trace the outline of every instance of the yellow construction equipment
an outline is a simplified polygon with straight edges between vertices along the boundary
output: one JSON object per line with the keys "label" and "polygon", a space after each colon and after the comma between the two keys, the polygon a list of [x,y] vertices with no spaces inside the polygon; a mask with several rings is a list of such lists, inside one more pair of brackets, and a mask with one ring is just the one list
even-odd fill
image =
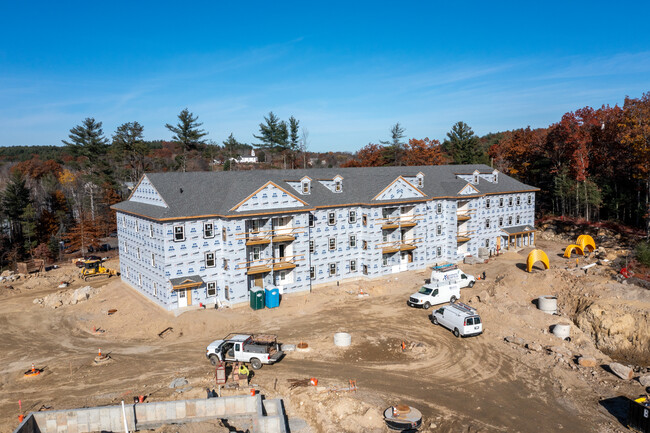
{"label": "yellow construction equipment", "polygon": [[582,249],[584,253],[587,249],[591,252],[595,250],[595,243],[592,237],[588,235],[580,235],[577,239],[576,244],[582,248]]}
{"label": "yellow construction equipment", "polygon": [[86,281],[90,278],[97,277],[109,277],[115,275],[117,275],[117,271],[107,268],[103,264],[103,260],[100,258],[92,258],[83,260],[83,266],[80,277]]}
{"label": "yellow construction equipment", "polygon": [[564,257],[569,258],[570,258],[573,251],[575,249],[577,254],[581,255],[585,255],[584,254],[582,247],[578,245],[573,244],[568,246],[567,246],[564,253]]}
{"label": "yellow construction equipment", "polygon": [[533,266],[537,261],[541,261],[546,269],[549,269],[549,262],[548,258],[546,254],[543,250],[537,249],[533,249],[529,254],[527,258],[527,272],[531,272]]}

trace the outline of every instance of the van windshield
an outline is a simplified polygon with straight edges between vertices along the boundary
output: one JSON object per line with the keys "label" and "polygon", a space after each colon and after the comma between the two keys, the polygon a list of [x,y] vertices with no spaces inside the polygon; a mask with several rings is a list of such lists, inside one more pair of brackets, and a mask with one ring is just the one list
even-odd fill
{"label": "van windshield", "polygon": [[422,287],[419,291],[418,293],[428,295],[430,295],[432,291],[432,289],[424,287]]}

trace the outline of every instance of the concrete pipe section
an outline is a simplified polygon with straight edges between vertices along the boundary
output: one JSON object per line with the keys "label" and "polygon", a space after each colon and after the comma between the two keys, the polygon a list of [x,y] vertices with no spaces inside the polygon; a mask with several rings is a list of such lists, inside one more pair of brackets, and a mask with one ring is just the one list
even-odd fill
{"label": "concrete pipe section", "polygon": [[334,342],[335,346],[340,347],[347,347],[351,345],[351,335],[348,333],[340,332],[335,334],[334,335]]}
{"label": "concrete pipe section", "polygon": [[569,339],[570,335],[570,325],[568,324],[556,324],[553,328],[552,333],[557,337],[563,340]]}
{"label": "concrete pipe section", "polygon": [[557,310],[557,299],[555,296],[551,296],[547,295],[548,296],[540,296],[538,299],[538,309],[546,313],[551,315],[556,314]]}

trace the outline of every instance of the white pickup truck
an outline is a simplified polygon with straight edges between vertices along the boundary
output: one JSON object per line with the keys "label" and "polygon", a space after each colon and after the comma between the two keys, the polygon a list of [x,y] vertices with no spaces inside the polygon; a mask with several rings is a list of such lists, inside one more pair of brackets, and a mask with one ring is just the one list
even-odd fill
{"label": "white pickup truck", "polygon": [[434,282],[423,285],[418,292],[411,294],[407,303],[408,305],[414,307],[421,307],[428,310],[432,305],[436,305],[449,302],[453,303],[460,298],[460,287],[457,281],[453,280],[448,280],[450,281]]}
{"label": "white pickup truck", "polygon": [[284,354],[280,349],[280,345],[277,342],[277,336],[271,335],[235,334],[230,334],[223,339],[214,341],[207,346],[206,351],[206,356],[210,361],[212,365],[216,365],[220,362],[242,362],[249,363],[254,370],[261,369],[263,364],[272,364],[280,360]]}
{"label": "white pickup truck", "polygon": [[435,266],[431,268],[432,270],[430,277],[430,282],[457,281],[461,288],[469,287],[473,287],[476,281],[475,277],[465,273],[455,265]]}

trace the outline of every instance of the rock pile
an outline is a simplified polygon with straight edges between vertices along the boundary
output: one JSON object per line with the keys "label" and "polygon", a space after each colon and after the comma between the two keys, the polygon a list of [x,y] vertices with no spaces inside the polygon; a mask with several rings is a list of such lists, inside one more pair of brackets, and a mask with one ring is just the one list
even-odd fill
{"label": "rock pile", "polygon": [[63,306],[74,305],[87,300],[92,296],[98,293],[100,289],[89,286],[85,286],[74,290],[60,291],[41,298],[34,299],[33,303],[48,307],[55,309]]}

